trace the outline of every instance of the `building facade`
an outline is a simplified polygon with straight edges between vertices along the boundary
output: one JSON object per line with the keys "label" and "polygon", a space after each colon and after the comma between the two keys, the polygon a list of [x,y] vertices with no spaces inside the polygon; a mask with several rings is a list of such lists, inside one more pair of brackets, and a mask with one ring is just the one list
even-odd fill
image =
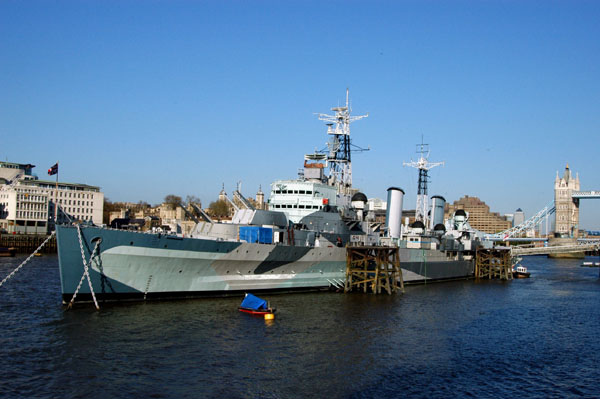
{"label": "building facade", "polygon": [[46,234],[48,227],[48,209],[49,201],[47,192],[43,190],[33,187],[17,186],[7,190],[0,190],[0,231],[9,233],[38,234]]}
{"label": "building facade", "polygon": [[491,234],[503,231],[512,227],[512,222],[505,217],[495,212],[490,212],[490,207],[478,198],[465,195],[465,196],[452,204],[446,204],[445,219],[447,219],[453,215],[456,210],[461,209],[467,212],[469,217],[468,222],[472,228]]}
{"label": "building facade", "polygon": [[259,189],[256,195],[256,201],[255,199],[256,204],[255,205],[256,209],[258,209],[262,210],[266,209],[265,198],[264,192],[262,192],[262,188],[259,184]]}
{"label": "building facade", "polygon": [[[57,223],[66,223],[78,221],[102,224],[102,218],[104,202],[104,195],[98,187],[84,184],[57,182],[41,180],[31,172],[35,165],[0,162],[0,229],[8,233],[23,234],[44,234],[54,230],[55,219]],[[55,203],[58,203],[58,213],[56,209]]]}
{"label": "building facade", "polygon": [[580,191],[580,185],[579,176],[573,177],[568,164],[567,164],[562,178],[559,177],[558,170],[556,174],[554,191],[555,215],[555,233],[561,236],[578,238],[579,220],[579,199],[572,199],[572,191]]}
{"label": "building facade", "polygon": [[525,220],[525,216],[524,213],[521,208],[518,208],[515,212],[513,218],[512,223],[513,221],[513,226],[517,226],[522,224]]}

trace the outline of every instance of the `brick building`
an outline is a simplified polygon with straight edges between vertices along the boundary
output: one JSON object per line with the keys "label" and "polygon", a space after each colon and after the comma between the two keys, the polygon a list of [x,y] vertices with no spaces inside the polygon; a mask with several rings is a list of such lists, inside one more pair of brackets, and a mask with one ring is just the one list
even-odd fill
{"label": "brick building", "polygon": [[478,198],[465,195],[460,200],[456,201],[452,204],[446,204],[445,213],[445,219],[448,219],[456,210],[461,209],[465,210],[469,216],[468,222],[472,228],[488,233],[494,233],[506,230],[512,227],[512,222],[505,217],[495,212],[490,212],[490,207]]}

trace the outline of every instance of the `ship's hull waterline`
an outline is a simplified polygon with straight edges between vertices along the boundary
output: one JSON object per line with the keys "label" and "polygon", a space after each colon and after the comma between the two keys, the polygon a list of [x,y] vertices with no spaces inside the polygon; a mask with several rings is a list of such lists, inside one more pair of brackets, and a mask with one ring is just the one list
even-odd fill
{"label": "ship's hull waterline", "polygon": [[[245,292],[287,292],[297,290],[318,290],[342,285],[345,278],[346,262],[346,249],[333,246],[310,247],[261,244],[180,237],[92,227],[81,227],[81,242],[87,262],[97,244],[98,258],[89,263],[91,280],[94,293],[99,299],[114,300],[133,300],[186,297],[239,295]],[[472,277],[473,267],[471,261],[450,261],[439,258],[440,251],[429,251],[401,249],[401,264],[405,283],[464,278]],[[78,228],[73,226],[57,226],[58,252],[63,302],[70,301],[77,288],[84,270]],[[77,301],[91,300],[89,285],[85,281],[77,295]],[[427,254],[431,252],[433,256],[430,261]]]}

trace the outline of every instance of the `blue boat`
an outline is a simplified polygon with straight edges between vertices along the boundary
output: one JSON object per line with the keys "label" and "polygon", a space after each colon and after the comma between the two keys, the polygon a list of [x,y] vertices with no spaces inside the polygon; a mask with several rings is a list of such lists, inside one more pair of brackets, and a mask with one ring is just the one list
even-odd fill
{"label": "blue boat", "polygon": [[271,314],[275,312],[275,309],[271,309],[267,301],[258,297],[254,296],[253,294],[247,293],[239,308],[238,307],[239,311],[251,314],[263,315],[266,314]]}

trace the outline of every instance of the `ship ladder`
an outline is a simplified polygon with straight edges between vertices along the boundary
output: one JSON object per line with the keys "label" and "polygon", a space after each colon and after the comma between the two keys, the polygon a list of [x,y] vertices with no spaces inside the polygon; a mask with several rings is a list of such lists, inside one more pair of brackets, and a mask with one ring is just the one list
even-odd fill
{"label": "ship ladder", "polygon": [[16,274],[33,256],[40,251],[47,242],[54,236],[55,232],[54,230],[39,247],[27,258],[16,268],[0,282],[0,287],[8,280]]}
{"label": "ship ladder", "polygon": [[82,236],[81,229],[80,225],[77,225],[78,236],[82,258],[84,267],[84,271],[79,283],[68,306],[68,309],[71,309],[77,295],[82,285],[84,279],[87,277],[87,279],[92,297],[97,311],[100,309],[93,289],[91,279],[89,273],[88,262],[91,266],[91,261],[95,261],[97,249],[101,241],[102,240],[97,240],[93,249],[90,255],[89,261],[86,262],[83,246]]}

